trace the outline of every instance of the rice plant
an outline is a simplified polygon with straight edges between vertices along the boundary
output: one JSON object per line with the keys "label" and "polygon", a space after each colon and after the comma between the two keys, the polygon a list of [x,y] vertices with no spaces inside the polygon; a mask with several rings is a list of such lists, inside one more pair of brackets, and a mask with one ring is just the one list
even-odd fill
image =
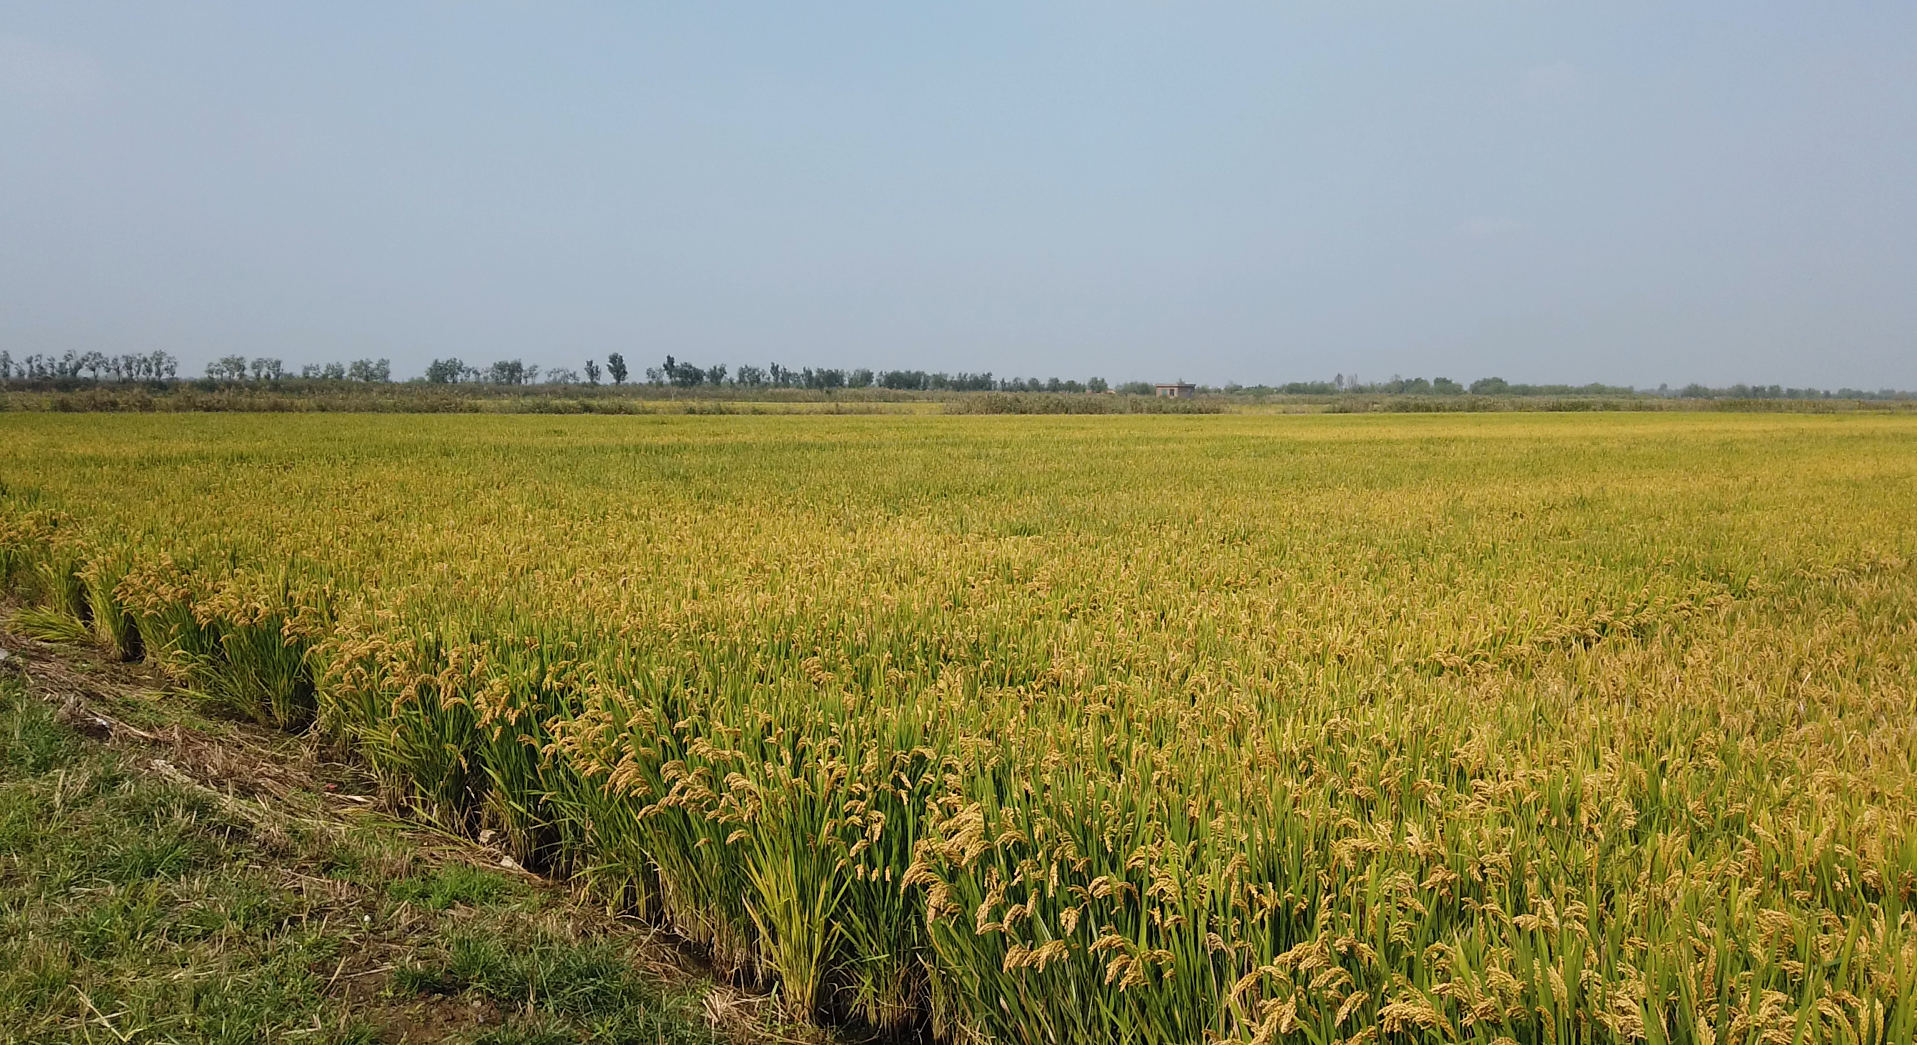
{"label": "rice plant", "polygon": [[124,661],[138,661],[144,658],[144,643],[135,619],[119,601],[115,589],[127,570],[124,564],[102,556],[87,563],[81,579],[96,641],[104,648]]}
{"label": "rice plant", "polygon": [[188,687],[284,729],[314,724],[359,749],[396,802],[453,831],[497,830],[520,858],[670,928],[807,1017],[988,1042],[1904,1042],[1917,1035],[1917,704],[1917,420],[1901,416],[1580,415],[1452,416],[446,417],[0,416],[0,483],[0,532],[8,580],[36,609],[173,670]]}

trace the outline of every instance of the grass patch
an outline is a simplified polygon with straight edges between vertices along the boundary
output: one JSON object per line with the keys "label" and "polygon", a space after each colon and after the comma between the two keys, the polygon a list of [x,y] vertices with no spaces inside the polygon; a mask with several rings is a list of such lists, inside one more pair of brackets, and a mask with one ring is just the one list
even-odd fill
{"label": "grass patch", "polygon": [[[290,830],[265,839],[256,824],[230,815],[207,793],[145,772],[143,758],[77,737],[14,677],[0,677],[0,1042],[308,1042],[362,1045],[403,1039],[507,1042],[714,1041],[686,1008],[640,979],[608,940],[572,939],[527,920],[539,895],[526,884],[483,869],[457,864],[411,874],[420,860],[404,831],[374,820],[339,830]],[[483,998],[483,1009],[432,996],[437,993]]]}
{"label": "grass patch", "polygon": [[[300,924],[297,903],[273,896],[244,826],[229,822],[200,795],[174,784],[133,773],[118,754],[73,737],[15,680],[0,680],[0,734],[9,740],[0,763],[0,1039],[35,1041],[146,1040],[253,1042],[279,1036],[326,1016],[343,1025],[325,1003],[318,967],[339,950],[339,939]],[[322,1032],[314,1040],[345,1040]]]}
{"label": "grass patch", "polygon": [[711,1040],[709,1033],[694,1027],[681,1015],[687,999],[670,997],[635,974],[622,952],[611,941],[574,939],[553,932],[538,932],[531,938],[502,939],[498,934],[468,931],[451,938],[443,953],[428,961],[404,967],[395,974],[394,987],[399,990],[482,999],[516,1015],[504,1027],[487,1032],[476,1040],[500,1043],[567,1042],[585,1039],[600,1042],[695,1042]]}
{"label": "grass patch", "polygon": [[525,884],[496,873],[464,864],[456,864],[438,868],[425,875],[405,878],[391,884],[389,891],[394,899],[442,912],[455,906],[486,907],[524,903],[534,894]]}
{"label": "grass patch", "polygon": [[79,748],[78,738],[55,721],[52,710],[40,702],[18,699],[18,683],[0,679],[0,737],[5,737],[5,744],[0,746],[0,779],[37,776],[66,763]]}

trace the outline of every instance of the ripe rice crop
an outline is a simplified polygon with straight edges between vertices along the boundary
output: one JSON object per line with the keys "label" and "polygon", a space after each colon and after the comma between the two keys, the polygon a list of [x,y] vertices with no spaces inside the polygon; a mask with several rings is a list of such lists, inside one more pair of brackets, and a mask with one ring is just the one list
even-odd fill
{"label": "ripe rice crop", "polygon": [[1910,1042],[1917,1033],[1917,725],[1917,418],[1878,416],[1637,415],[992,417],[85,416],[0,414],[0,571],[36,604],[21,622],[167,665],[188,689],[268,724],[326,730],[355,745],[398,802],[454,831],[499,830],[520,856],[660,921],[776,990],[794,1013],[990,1042]]}

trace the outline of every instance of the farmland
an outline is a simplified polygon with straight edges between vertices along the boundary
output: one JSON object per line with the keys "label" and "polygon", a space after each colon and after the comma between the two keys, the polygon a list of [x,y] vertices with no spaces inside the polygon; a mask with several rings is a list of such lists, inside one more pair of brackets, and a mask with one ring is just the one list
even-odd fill
{"label": "farmland", "polygon": [[27,606],[18,623],[160,662],[198,699],[274,726],[336,735],[365,759],[399,806],[450,831],[502,831],[521,860],[668,926],[741,975],[773,985],[794,1014],[970,1041],[1893,1042],[1917,1037],[1917,417],[1858,415],[1619,414],[1440,416],[517,416],[0,414],[0,569]]}

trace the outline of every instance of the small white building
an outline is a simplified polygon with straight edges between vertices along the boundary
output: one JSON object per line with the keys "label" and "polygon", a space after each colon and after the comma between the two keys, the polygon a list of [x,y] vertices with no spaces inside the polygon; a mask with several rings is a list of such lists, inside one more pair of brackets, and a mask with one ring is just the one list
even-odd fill
{"label": "small white building", "polygon": [[1156,395],[1161,397],[1178,398],[1192,398],[1195,394],[1195,386],[1189,383],[1177,382],[1155,384]]}

